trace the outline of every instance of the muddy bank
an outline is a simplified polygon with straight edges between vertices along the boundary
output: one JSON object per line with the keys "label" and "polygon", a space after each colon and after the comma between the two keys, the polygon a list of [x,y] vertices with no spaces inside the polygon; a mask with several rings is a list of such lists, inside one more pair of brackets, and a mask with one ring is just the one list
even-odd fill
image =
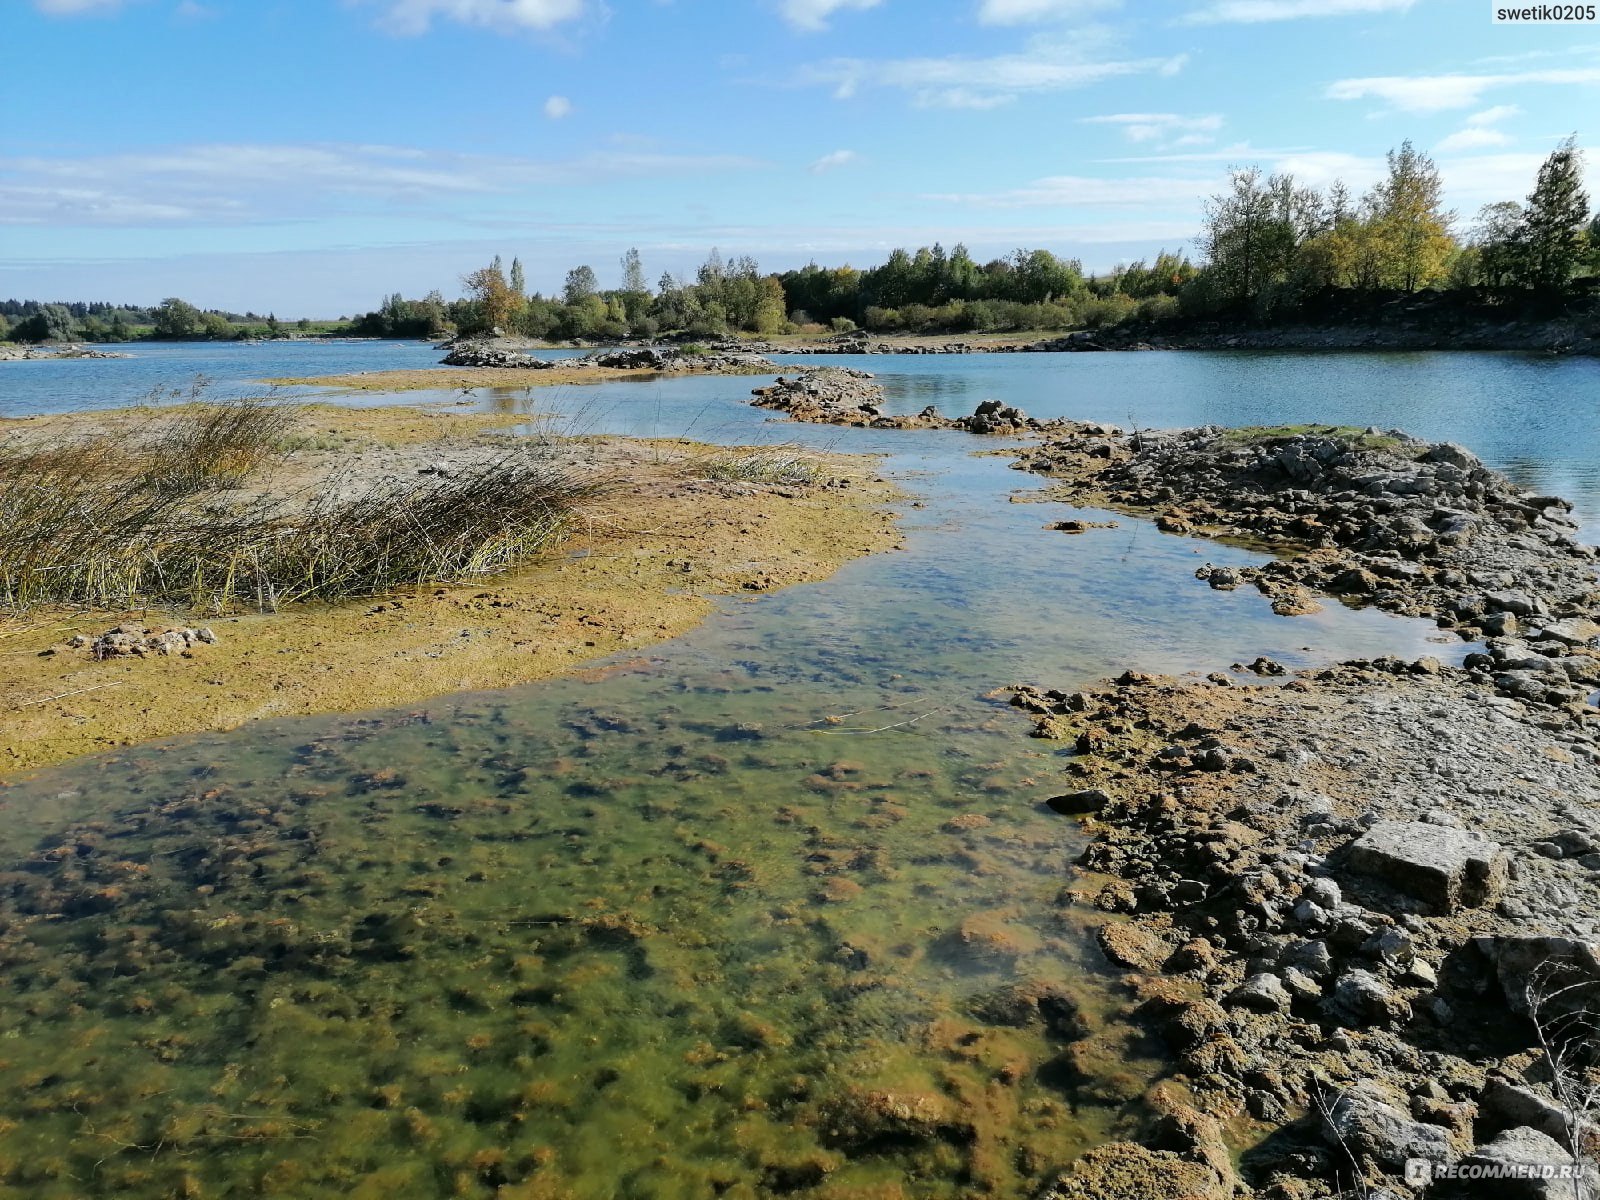
{"label": "muddy bank", "polygon": [[[809,456],[807,472],[769,478],[760,457],[686,442],[590,438],[563,443],[558,451],[577,469],[614,482],[580,510],[578,525],[559,553],[511,575],[461,586],[425,587],[350,605],[287,607],[276,613],[26,613],[0,617],[0,673],[7,699],[0,714],[1,762],[17,770],[180,732],[231,728],[260,717],[360,710],[464,690],[502,687],[553,676],[617,651],[645,647],[683,632],[705,617],[720,595],[753,595],[827,575],[850,558],[899,544],[886,504],[894,490],[875,475],[872,461],[842,456]],[[304,412],[297,447],[268,485],[290,493],[323,479],[356,491],[373,483],[469,470],[474,462],[503,455],[512,439],[493,428],[506,418],[417,408],[351,410],[317,406]],[[167,630],[208,627],[217,641],[142,654],[98,656],[92,640],[126,623],[159,639]],[[137,422],[138,416],[122,412],[7,422],[6,433],[60,434],[72,421]]]}

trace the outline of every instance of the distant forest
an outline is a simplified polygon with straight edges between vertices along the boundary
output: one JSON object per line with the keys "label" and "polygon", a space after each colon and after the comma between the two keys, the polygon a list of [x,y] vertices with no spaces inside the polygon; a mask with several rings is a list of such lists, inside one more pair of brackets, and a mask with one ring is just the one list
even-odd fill
{"label": "distant forest", "polygon": [[620,287],[604,289],[591,265],[574,266],[557,296],[529,292],[520,259],[495,261],[463,277],[463,296],[449,301],[437,290],[418,300],[395,294],[351,322],[283,325],[275,317],[205,311],[174,297],[155,307],[0,301],[0,334],[16,341],[284,337],[313,332],[417,339],[493,332],[551,340],[810,332],[937,333],[1047,331],[1204,318],[1257,322],[1288,321],[1308,309],[1354,311],[1361,296],[1448,290],[1485,305],[1514,305],[1525,311],[1553,310],[1593,296],[1600,278],[1600,217],[1592,216],[1582,182],[1582,153],[1569,138],[1546,158],[1525,201],[1506,200],[1482,208],[1468,229],[1442,205],[1443,181],[1434,162],[1407,142],[1388,154],[1386,176],[1358,199],[1339,181],[1322,190],[1250,167],[1230,171],[1225,189],[1209,198],[1196,242],[1198,262],[1167,252],[1096,275],[1044,249],[1023,249],[981,264],[962,245],[893,251],[883,263],[862,271],[848,265],[765,273],[753,259],[712,253],[691,279],[663,273],[652,288],[637,249],[620,259]]}

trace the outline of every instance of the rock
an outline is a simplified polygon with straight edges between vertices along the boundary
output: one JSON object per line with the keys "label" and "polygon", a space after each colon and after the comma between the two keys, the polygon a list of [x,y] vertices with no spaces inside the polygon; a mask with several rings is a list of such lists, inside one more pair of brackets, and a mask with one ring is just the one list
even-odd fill
{"label": "rock", "polygon": [[520,351],[496,345],[491,340],[473,339],[455,343],[441,361],[443,365],[472,368],[517,369],[549,369],[556,365],[555,360],[541,359]]}
{"label": "rock", "polygon": [[1541,632],[1541,638],[1558,640],[1568,646],[1579,647],[1590,645],[1600,636],[1600,623],[1584,618],[1570,618],[1545,625]]}
{"label": "rock", "polygon": [[1580,1180],[1564,1176],[1577,1170],[1570,1153],[1552,1138],[1534,1128],[1520,1127],[1504,1131],[1487,1144],[1479,1147],[1456,1163],[1448,1179],[1440,1179],[1441,1172],[1434,1172],[1436,1180],[1450,1189],[1448,1194],[1459,1197],[1479,1197],[1512,1200],[1570,1200],[1594,1195]]}
{"label": "rock", "polygon": [[1546,934],[1513,934],[1477,938],[1474,943],[1493,966],[1506,1003],[1513,1013],[1530,1017],[1536,1007],[1545,1021],[1567,1018],[1600,1007],[1600,947],[1586,941]]}
{"label": "rock", "polygon": [[1387,1026],[1409,1020],[1411,1013],[1409,1004],[1377,976],[1364,970],[1352,969],[1337,978],[1332,994],[1324,1001],[1324,1010],[1330,1018],[1342,1024]]}
{"label": "rock", "polygon": [[1226,1006],[1241,1007],[1263,1012],[1284,1012],[1290,1007],[1291,997],[1279,977],[1270,973],[1260,973],[1250,977],[1228,994],[1224,1001]]}
{"label": "rock", "polygon": [[1395,1171],[1403,1168],[1408,1161],[1418,1159],[1437,1165],[1450,1161],[1452,1153],[1447,1133],[1443,1128],[1415,1121],[1388,1100],[1375,1084],[1362,1082],[1345,1089],[1323,1108],[1321,1132],[1330,1145],[1346,1150],[1352,1157],[1371,1161]]}
{"label": "rock", "polygon": [[1556,1101],[1526,1086],[1498,1076],[1491,1076],[1487,1081],[1480,1100],[1480,1108],[1483,1114],[1500,1125],[1512,1127],[1526,1126],[1565,1143],[1570,1127],[1568,1114]]}
{"label": "rock", "polygon": [[1056,813],[1064,815],[1089,815],[1098,813],[1111,803],[1111,799],[1104,791],[1097,789],[1088,789],[1048,798],[1045,802],[1046,806]]}
{"label": "rock", "polygon": [[1037,1194],[1039,1200],[1131,1200],[1166,1196],[1172,1200],[1229,1200],[1233,1194],[1232,1181],[1222,1179],[1204,1164],[1191,1161],[1172,1152],[1154,1150],[1129,1142],[1113,1142],[1093,1148],[1074,1162],[1071,1171]]}
{"label": "rock", "polygon": [[1157,971],[1168,956],[1169,948],[1166,942],[1141,926],[1129,923],[1115,923],[1103,926],[1099,931],[1098,940],[1102,950],[1111,961],[1126,968],[1147,971]]}
{"label": "rock", "polygon": [[1374,878],[1429,905],[1436,914],[1447,915],[1463,907],[1475,907],[1494,902],[1505,885],[1508,861],[1501,847],[1464,831],[1418,822],[1379,822],[1349,846],[1344,863],[1350,870]]}

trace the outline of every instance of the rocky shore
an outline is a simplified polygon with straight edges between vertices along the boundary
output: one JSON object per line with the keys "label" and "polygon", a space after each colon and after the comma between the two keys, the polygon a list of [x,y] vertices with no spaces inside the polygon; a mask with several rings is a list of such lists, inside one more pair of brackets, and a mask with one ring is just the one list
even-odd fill
{"label": "rocky shore", "polygon": [[57,345],[0,345],[0,362],[60,359],[123,359],[133,357],[126,353],[103,350],[76,344]]}
{"label": "rocky shore", "polygon": [[1084,425],[1017,464],[1062,479],[1061,498],[1149,515],[1170,532],[1248,538],[1286,555],[1263,569],[1201,568],[1199,577],[1218,589],[1252,584],[1294,612],[1328,596],[1436,618],[1440,626],[1485,644],[1456,668],[1436,660],[1356,662],[1292,677],[1265,658],[1194,682],[1130,675],[1085,692],[1015,688],[1012,702],[1035,718],[1035,735],[1073,744],[1053,810],[1091,822],[1077,897],[1099,914],[1101,949],[1124,972],[1130,1013],[1176,1056],[1177,1069],[1146,1098],[1152,1118],[1144,1141],[1100,1148],[1063,1180],[1055,1195],[1194,1195],[1589,1196],[1568,1179],[1419,1183],[1427,1173],[1505,1163],[1592,1164],[1600,1141],[1590,1110],[1600,1001],[1600,712],[1588,700],[1600,680],[1600,623],[1593,550],[1576,542],[1566,503],[1525,493],[1461,448],[1388,433],[1336,429],[1134,432]]}
{"label": "rocky shore", "polygon": [[[1201,1173],[1203,1186],[1180,1194],[1230,1197],[1241,1184],[1271,1198],[1359,1194],[1424,1194],[1405,1183],[1407,1159],[1432,1164],[1521,1159],[1560,1164],[1591,1148],[1592,1129],[1572,1101],[1595,1043],[1593,1025],[1578,1011],[1600,999],[1600,790],[1589,744],[1551,732],[1545,710],[1502,697],[1468,672],[1381,660],[1307,674],[1280,686],[1185,682],[1132,675],[1097,689],[1069,694],[1019,688],[1013,702],[1035,716],[1038,736],[1075,741],[1057,811],[1091,814],[1079,901],[1101,913],[1100,946],[1124,972],[1130,1010],[1176,1056],[1176,1069],[1148,1098],[1156,1115],[1145,1145],[1101,1153],[1079,1176],[1133,1160],[1175,1185]],[[1425,1194],[1573,1196],[1554,1180],[1549,1191],[1430,1191]],[[1540,1027],[1557,1049],[1558,1072],[1540,1044]]]}
{"label": "rocky shore", "polygon": [[1044,435],[1070,427],[1072,423],[1055,420],[1043,421],[1028,416],[1024,410],[995,400],[982,401],[970,416],[945,417],[931,404],[913,416],[884,413],[885,392],[870,373],[851,368],[823,367],[805,369],[795,376],[781,376],[771,385],[754,389],[752,405],[780,412],[795,421],[877,429],[948,429],[980,434],[1017,436]]}
{"label": "rocky shore", "polygon": [[626,347],[596,352],[574,359],[541,358],[529,352],[523,343],[496,339],[462,339],[449,344],[441,365],[479,369],[536,370],[567,369],[592,369],[707,374],[761,374],[777,372],[777,365],[741,346],[703,351],[671,346]]}
{"label": "rocky shore", "polygon": [[1127,432],[1103,426],[1084,426],[1025,455],[1018,466],[1061,480],[1056,495],[1073,502],[1143,513],[1168,532],[1246,539],[1292,553],[1260,568],[1202,568],[1198,575],[1216,589],[1254,585],[1285,612],[1306,611],[1315,593],[1375,605],[1391,612],[1429,617],[1467,639],[1487,641],[1486,652],[1469,656],[1467,664],[1510,696],[1579,707],[1600,682],[1600,661],[1578,650],[1600,634],[1600,588],[1594,548],[1580,544],[1565,500],[1526,493],[1456,444],[1423,442],[1400,433],[1317,427],[1251,430],[1201,429]]}

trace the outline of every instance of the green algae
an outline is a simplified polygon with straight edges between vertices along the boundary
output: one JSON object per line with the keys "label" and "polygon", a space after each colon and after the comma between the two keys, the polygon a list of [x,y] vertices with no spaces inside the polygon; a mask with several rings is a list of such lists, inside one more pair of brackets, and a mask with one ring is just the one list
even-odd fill
{"label": "green algae", "polygon": [[[1055,902],[1071,849],[1060,821],[1028,796],[1034,754],[990,761],[999,713],[922,736],[859,739],[808,729],[763,730],[794,712],[775,696],[740,696],[741,723],[727,722],[727,697],[710,688],[653,707],[618,704],[613,680],[604,706],[488,703],[449,716],[392,714],[301,741],[293,733],[228,746],[228,759],[157,749],[52,775],[54,812],[12,801],[0,814],[12,868],[0,878],[0,966],[9,999],[0,1021],[0,1181],[29,1195],[556,1196],[958,1195],[1025,1191],[1132,1117],[1129,1105],[1090,1101],[1051,1063],[1094,1022],[1095,968]],[[1022,980],[1053,1004],[994,1000]]]}

